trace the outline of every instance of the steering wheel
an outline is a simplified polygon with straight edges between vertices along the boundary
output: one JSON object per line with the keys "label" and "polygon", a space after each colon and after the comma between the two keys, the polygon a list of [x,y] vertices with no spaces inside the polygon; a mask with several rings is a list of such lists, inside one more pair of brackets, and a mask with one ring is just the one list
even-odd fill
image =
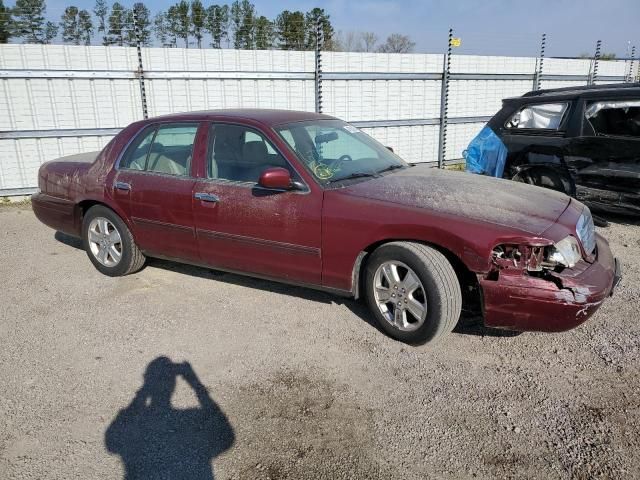
{"label": "steering wheel", "polygon": [[336,160],[331,163],[330,166],[333,169],[337,169],[343,162],[348,161],[353,161],[351,156],[347,154],[341,156]]}

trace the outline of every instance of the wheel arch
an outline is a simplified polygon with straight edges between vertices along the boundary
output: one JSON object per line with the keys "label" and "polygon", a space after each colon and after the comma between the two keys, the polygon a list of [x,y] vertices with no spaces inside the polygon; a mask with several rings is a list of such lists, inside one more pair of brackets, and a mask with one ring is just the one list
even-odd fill
{"label": "wheel arch", "polygon": [[373,252],[384,245],[395,242],[406,242],[419,243],[435,249],[444,255],[452,266],[460,283],[462,291],[469,290],[469,287],[475,289],[479,286],[476,274],[472,272],[459,256],[451,250],[439,244],[430,241],[418,240],[414,238],[385,238],[372,243],[360,251],[353,265],[352,280],[352,291],[354,298],[359,299],[364,287],[364,281],[365,277],[364,272]]}
{"label": "wheel arch", "polygon": [[92,198],[88,198],[80,201],[75,204],[74,219],[75,217],[75,227],[80,237],[82,234],[82,226],[84,217],[89,209],[96,205],[103,206],[111,210],[120,217],[125,224],[129,229],[134,237],[135,239],[135,234],[130,222],[124,211],[118,207],[104,201]]}

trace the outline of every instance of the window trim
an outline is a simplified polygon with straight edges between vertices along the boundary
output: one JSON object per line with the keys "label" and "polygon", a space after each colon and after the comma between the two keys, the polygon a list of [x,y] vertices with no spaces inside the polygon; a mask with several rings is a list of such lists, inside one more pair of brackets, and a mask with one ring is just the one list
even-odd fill
{"label": "window trim", "polygon": [[[134,171],[143,172],[146,170],[139,170],[133,169],[126,167],[122,167],[121,163],[123,159],[128,152],[132,145],[145,131],[145,130],[153,128],[153,135],[155,138],[155,132],[157,131],[157,127],[154,123],[150,123],[144,125],[137,131],[131,137],[125,146],[122,148],[114,165],[114,170],[121,171]],[[146,166],[146,157],[145,159],[145,168]]]}
{"label": "window trim", "polygon": [[[114,170],[126,172],[136,172],[146,174],[158,175],[169,178],[180,178],[193,179],[195,178],[192,173],[193,153],[196,143],[198,130],[203,122],[195,120],[186,121],[177,121],[158,121],[146,123],[132,136],[120,153],[114,165]],[[196,131],[191,149],[191,155],[187,166],[185,175],[177,175],[160,172],[151,171],[147,170],[148,159],[150,151],[147,154],[145,161],[145,170],[132,169],[127,167],[123,167],[119,165],[131,146],[140,135],[144,134],[145,130],[152,128],[154,131],[151,145],[155,139],[159,129],[168,126],[176,125],[180,126],[185,124],[197,126]]]}
{"label": "window trim", "polygon": [[283,158],[286,163],[296,174],[300,182],[304,185],[305,189],[291,190],[283,190],[283,191],[300,194],[307,194],[312,191],[304,178],[297,169],[277,145],[260,129],[242,122],[210,120],[208,128],[207,145],[205,160],[204,177],[197,179],[222,185],[235,186],[254,189],[255,188],[271,191],[275,191],[275,189],[270,189],[260,186],[258,182],[240,181],[221,178],[214,178],[210,177],[210,164],[209,159],[212,154],[213,140],[215,137],[215,125],[225,125],[238,126],[254,132],[258,134]]}

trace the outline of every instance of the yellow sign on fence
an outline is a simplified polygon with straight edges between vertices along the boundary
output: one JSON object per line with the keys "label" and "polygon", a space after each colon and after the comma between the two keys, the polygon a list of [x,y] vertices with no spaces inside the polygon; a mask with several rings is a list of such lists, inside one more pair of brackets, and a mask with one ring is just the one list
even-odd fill
{"label": "yellow sign on fence", "polygon": [[451,42],[451,47],[460,47],[461,45],[461,38],[459,37],[452,37]]}

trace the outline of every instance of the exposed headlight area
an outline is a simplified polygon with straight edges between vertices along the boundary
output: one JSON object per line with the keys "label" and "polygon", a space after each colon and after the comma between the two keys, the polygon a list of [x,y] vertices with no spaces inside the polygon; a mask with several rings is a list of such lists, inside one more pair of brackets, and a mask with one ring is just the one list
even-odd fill
{"label": "exposed headlight area", "polygon": [[583,249],[587,256],[594,253],[596,246],[595,227],[590,210],[585,207],[576,225],[576,236],[570,235],[555,243],[544,246],[514,245],[498,245],[493,250],[492,261],[499,269],[508,268],[520,268],[530,273],[538,273],[546,271],[560,271],[565,268],[573,268],[579,263],[583,256]]}
{"label": "exposed headlight area", "polygon": [[554,244],[543,246],[511,245],[500,245],[494,248],[492,258],[493,263],[500,269],[507,268],[513,268],[525,270],[530,273],[538,273],[546,271],[560,271],[565,268],[573,268],[582,258],[582,252],[579,241],[573,236],[569,236]]}
{"label": "exposed headlight area", "polygon": [[593,253],[596,247],[595,228],[592,216],[589,208],[585,207],[576,225],[576,232],[585,251],[589,255]]}
{"label": "exposed headlight area", "polygon": [[572,268],[581,260],[582,255],[578,241],[574,236],[568,236],[567,237],[551,246],[546,248],[545,257],[542,263],[543,266],[555,268],[559,265],[565,267]]}

